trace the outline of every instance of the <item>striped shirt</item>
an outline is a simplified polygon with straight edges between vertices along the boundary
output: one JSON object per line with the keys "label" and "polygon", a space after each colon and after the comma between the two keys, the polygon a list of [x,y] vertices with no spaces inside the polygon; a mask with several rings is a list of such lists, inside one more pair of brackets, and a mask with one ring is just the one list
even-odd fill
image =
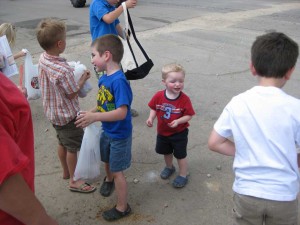
{"label": "striped shirt", "polygon": [[42,94],[42,100],[45,114],[52,124],[60,126],[66,125],[75,118],[77,114],[80,110],[79,105],[78,96],[72,99],[68,99],[67,94],[71,94],[78,91],[79,87],[75,80],[72,68],[68,64],[64,58],[57,56],[53,56],[46,53],[42,53],[40,57],[39,62],[39,81],[40,87]]}

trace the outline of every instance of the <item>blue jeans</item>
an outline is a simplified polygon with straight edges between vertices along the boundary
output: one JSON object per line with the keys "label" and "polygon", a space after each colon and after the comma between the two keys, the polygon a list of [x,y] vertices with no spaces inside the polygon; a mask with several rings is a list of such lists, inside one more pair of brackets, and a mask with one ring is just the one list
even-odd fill
{"label": "blue jeans", "polygon": [[100,145],[101,161],[107,163],[109,163],[109,167],[111,172],[119,172],[124,170],[130,167],[131,163],[131,155],[132,137],[132,133],[128,138],[122,139],[117,139],[111,138],[103,131],[100,138]]}

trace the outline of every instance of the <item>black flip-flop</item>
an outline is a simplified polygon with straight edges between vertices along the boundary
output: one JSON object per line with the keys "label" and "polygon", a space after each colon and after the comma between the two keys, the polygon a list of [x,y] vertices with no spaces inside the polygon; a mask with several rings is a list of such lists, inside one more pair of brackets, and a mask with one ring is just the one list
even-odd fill
{"label": "black flip-flop", "polygon": [[[77,188],[75,187],[69,187],[69,190],[73,192],[86,193],[91,193],[95,191],[96,189],[97,188],[93,186],[86,182],[82,184]],[[93,188],[86,190],[83,188],[87,187],[89,187],[88,186]]]}

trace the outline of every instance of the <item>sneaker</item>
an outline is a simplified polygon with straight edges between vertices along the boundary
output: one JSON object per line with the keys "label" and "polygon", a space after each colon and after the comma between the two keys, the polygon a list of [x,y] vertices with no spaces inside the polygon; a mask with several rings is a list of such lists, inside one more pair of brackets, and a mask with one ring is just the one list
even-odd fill
{"label": "sneaker", "polygon": [[109,181],[111,182],[106,181],[106,177],[105,177],[99,191],[102,196],[106,197],[110,196],[113,191],[114,187],[114,181]]}
{"label": "sneaker", "polygon": [[112,221],[117,220],[129,215],[131,213],[131,209],[128,203],[127,205],[127,209],[123,212],[120,211],[116,209],[116,206],[109,210],[103,212],[102,216],[105,220],[110,221]]}
{"label": "sneaker", "polygon": [[162,171],[160,175],[161,178],[164,179],[168,179],[175,171],[176,170],[174,166],[172,166],[172,168],[165,167]]}

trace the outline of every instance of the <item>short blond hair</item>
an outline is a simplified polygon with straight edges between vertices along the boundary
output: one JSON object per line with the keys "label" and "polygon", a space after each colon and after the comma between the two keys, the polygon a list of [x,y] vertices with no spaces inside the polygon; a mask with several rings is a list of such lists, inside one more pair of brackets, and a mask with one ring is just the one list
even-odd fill
{"label": "short blond hair", "polygon": [[171,63],[171,64],[164,65],[162,68],[162,79],[164,80],[166,79],[168,74],[171,72],[182,72],[185,77],[185,71],[183,67],[179,64],[175,63]]}
{"label": "short blond hair", "polygon": [[10,47],[13,47],[15,43],[16,35],[16,31],[15,26],[10,23],[2,23],[0,26],[0,36],[2,36],[6,35],[6,37],[9,43]]}
{"label": "short blond hair", "polygon": [[36,32],[37,39],[41,47],[46,51],[52,49],[56,45],[58,41],[62,40],[64,36],[66,33],[66,27],[65,22],[61,21],[62,20],[47,18],[49,19],[44,19],[39,23],[37,27]]}

